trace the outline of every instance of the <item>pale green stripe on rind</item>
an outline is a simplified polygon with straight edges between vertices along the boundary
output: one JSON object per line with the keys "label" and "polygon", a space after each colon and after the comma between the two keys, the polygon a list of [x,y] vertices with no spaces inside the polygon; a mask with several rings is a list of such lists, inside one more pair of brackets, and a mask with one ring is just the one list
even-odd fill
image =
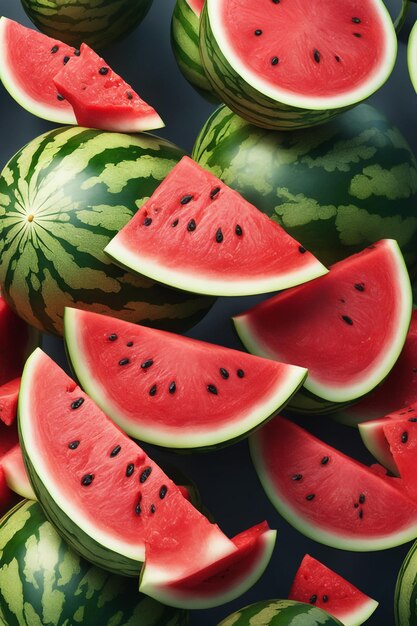
{"label": "pale green stripe on rind", "polygon": [[417,542],[412,545],[404,560],[398,575],[395,589],[394,600],[394,609],[396,626],[417,626]]}
{"label": "pale green stripe on rind", "polygon": [[407,60],[409,75],[413,86],[415,91],[417,92],[417,23],[416,21],[410,33],[407,48]]}
{"label": "pale green stripe on rind", "polygon": [[[306,390],[318,397],[331,402],[350,402],[363,396],[375,388],[388,375],[399,356],[406,340],[412,312],[412,291],[408,273],[404,260],[398,245],[395,240],[385,240],[384,245],[388,247],[387,251],[391,256],[397,271],[393,275],[393,283],[397,291],[398,319],[396,326],[397,331],[389,346],[380,357],[379,361],[361,381],[351,384],[344,383],[339,386],[322,384],[316,381],[312,375],[308,376],[304,385]],[[251,327],[250,314],[244,314],[233,319],[238,334],[245,346],[252,353],[267,358],[278,359],[279,355],[274,354]]]}
{"label": "pale green stripe on rind", "polygon": [[245,607],[231,614],[218,624],[218,626],[343,626],[341,622],[320,608],[313,605],[292,600],[280,599],[273,599],[255,603]]}
{"label": "pale green stripe on rind", "polygon": [[95,378],[94,369],[90,368],[88,356],[83,353],[82,338],[77,330],[81,327],[77,322],[77,309],[67,308],[65,312],[65,334],[66,348],[77,378],[81,383],[85,391],[118,426],[132,437],[156,445],[179,449],[206,448],[234,441],[247,435],[272,416],[277,414],[304,382],[307,372],[304,368],[289,365],[286,379],[281,379],[270,387],[268,396],[264,397],[254,406],[249,408],[243,407],[238,423],[219,425],[201,432],[196,428],[172,428],[158,429],[153,425],[147,428],[144,424],[136,425],[126,419],[118,405],[111,397],[99,378]]}

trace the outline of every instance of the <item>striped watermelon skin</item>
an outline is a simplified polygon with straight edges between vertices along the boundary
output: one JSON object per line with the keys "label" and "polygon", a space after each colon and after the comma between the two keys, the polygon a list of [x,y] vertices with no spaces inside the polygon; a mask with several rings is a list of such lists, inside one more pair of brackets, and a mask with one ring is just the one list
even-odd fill
{"label": "striped watermelon skin", "polygon": [[218,99],[213,90],[203,68],[199,50],[199,31],[200,15],[196,13],[186,0],[177,0],[175,5],[171,23],[171,44],[179,69],[188,82],[205,98],[212,102],[218,102]]}
{"label": "striped watermelon skin", "polygon": [[232,614],[220,622],[217,626],[261,626],[343,626],[340,621],[321,609],[312,605],[290,600],[271,600],[267,601],[261,601],[246,607]]}
{"label": "striped watermelon skin", "polygon": [[407,554],[403,562],[398,575],[395,589],[394,600],[394,605],[395,621],[397,626],[417,626],[417,542],[415,542]]}
{"label": "striped watermelon skin", "polygon": [[405,139],[386,117],[369,105],[359,105],[324,126],[301,131],[295,134],[265,130],[250,124],[223,106],[214,111],[203,127],[195,143],[192,156],[201,165],[213,173],[280,224],[298,241],[325,264],[329,265],[359,251],[382,237],[392,237],[398,241],[413,278],[417,272],[417,219],[415,208],[417,201],[417,162]]}
{"label": "striped watermelon skin", "polygon": [[67,127],[51,131],[33,140],[18,152],[5,167],[0,177],[0,282],[2,294],[13,309],[30,324],[49,333],[62,334],[64,306],[73,306],[108,314],[132,321],[174,330],[188,328],[201,318],[214,300],[170,289],[129,273],[113,264],[103,250],[112,237],[129,221],[135,211],[153,192],[160,182],[183,155],[182,151],[169,142],[147,134],[128,135],[74,127]]}
{"label": "striped watermelon skin", "polygon": [[30,19],[41,32],[77,47],[83,42],[87,43],[97,49],[104,47],[132,31],[145,17],[152,4],[152,0],[50,0],[46,2],[42,0],[21,0],[24,9]]}
{"label": "striped watermelon skin", "polygon": [[139,593],[137,580],[117,576],[93,566],[68,547],[47,520],[39,504],[35,502],[23,501],[8,513],[0,522],[0,622],[9,626],[40,626],[46,623],[56,626],[66,626],[70,624],[83,623],[89,626],[128,626],[135,623],[144,626],[186,626],[188,619],[185,611],[167,607]]}

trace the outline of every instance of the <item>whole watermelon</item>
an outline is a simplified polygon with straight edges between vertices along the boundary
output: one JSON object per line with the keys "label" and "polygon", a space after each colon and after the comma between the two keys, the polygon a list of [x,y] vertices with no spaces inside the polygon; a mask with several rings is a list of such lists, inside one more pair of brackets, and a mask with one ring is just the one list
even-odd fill
{"label": "whole watermelon", "polygon": [[144,18],[151,6],[153,0],[88,0],[47,0],[21,0],[24,9],[30,19],[41,32],[51,37],[56,38],[70,45],[78,47],[84,42],[97,49],[105,46],[121,38],[135,28]]}
{"label": "whole watermelon", "polygon": [[81,624],[88,626],[129,626],[136,624],[143,626],[184,626],[188,623],[186,611],[167,607],[146,596],[139,594],[137,580],[118,576],[97,568],[83,559],[65,544],[48,521],[37,502],[22,501],[0,521],[0,622],[12,626],[39,626],[46,625],[63,626]]}
{"label": "whole watermelon", "polygon": [[311,605],[291,600],[271,600],[267,601],[261,601],[246,607],[230,615],[217,625],[219,626],[330,626],[343,626],[340,621],[319,608]]}
{"label": "whole watermelon", "polygon": [[395,621],[397,626],[417,626],[417,542],[415,542],[410,549],[403,562],[397,578],[394,599],[394,603]]}
{"label": "whole watermelon", "polygon": [[383,238],[392,238],[398,241],[412,275],[417,275],[417,163],[404,137],[382,114],[369,105],[360,105],[323,126],[289,133],[272,131],[253,126],[233,113],[225,106],[218,108],[207,121],[197,138],[193,151],[193,158],[238,191],[247,199],[278,222],[295,238],[327,265],[346,257]]}
{"label": "whole watermelon", "polygon": [[44,331],[59,334],[63,331],[64,306],[74,306],[158,327],[180,330],[191,326],[205,313],[212,299],[172,290],[130,273],[113,264],[103,250],[109,241],[127,222],[183,155],[181,150],[169,142],[147,134],[128,135],[74,127],[67,127],[51,131],[31,141],[8,162],[0,176],[0,285],[2,295],[16,312],[30,324]]}

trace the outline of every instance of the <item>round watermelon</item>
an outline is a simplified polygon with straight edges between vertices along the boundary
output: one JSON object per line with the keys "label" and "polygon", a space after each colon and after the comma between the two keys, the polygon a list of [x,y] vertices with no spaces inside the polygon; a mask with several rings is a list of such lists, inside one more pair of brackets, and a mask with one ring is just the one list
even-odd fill
{"label": "round watermelon", "polygon": [[328,266],[384,237],[397,239],[412,275],[417,271],[417,163],[406,140],[388,119],[371,106],[361,105],[323,126],[293,133],[270,131],[251,125],[223,106],[215,111],[201,130],[193,150],[193,158],[279,223],[298,241]]}
{"label": "round watermelon", "polygon": [[12,626],[51,624],[58,626],[81,623],[91,626],[101,626],[108,624],[127,626],[134,623],[143,626],[184,626],[188,623],[187,612],[167,607],[139,593],[137,580],[114,575],[90,564],[67,546],[47,520],[39,504],[35,502],[23,501],[8,513],[0,522],[0,622]]}
{"label": "round watermelon", "polygon": [[417,626],[417,542],[415,542],[410,549],[403,562],[397,578],[394,599],[394,603],[395,621],[397,626]]}
{"label": "round watermelon", "polygon": [[87,43],[96,48],[101,48],[115,41],[124,36],[136,27],[146,15],[152,4],[152,0],[90,0],[86,3],[82,0],[49,0],[45,2],[41,0],[21,0],[25,12],[40,31],[48,35],[59,39],[71,45],[78,46],[83,42]]}
{"label": "round watermelon", "polygon": [[62,334],[64,306],[73,306],[159,327],[181,330],[194,324],[207,309],[213,300],[172,290],[130,273],[114,265],[103,250],[112,237],[127,223],[140,205],[144,202],[183,155],[181,150],[169,142],[147,134],[128,135],[75,127],[69,127],[51,131],[33,140],[17,153],[5,167],[0,177],[0,283],[3,296],[14,310],[30,324],[46,332]]}
{"label": "round watermelon", "polygon": [[255,603],[233,613],[220,622],[217,626],[261,626],[343,626],[339,620],[333,617],[321,609],[308,604],[291,600],[269,600]]}

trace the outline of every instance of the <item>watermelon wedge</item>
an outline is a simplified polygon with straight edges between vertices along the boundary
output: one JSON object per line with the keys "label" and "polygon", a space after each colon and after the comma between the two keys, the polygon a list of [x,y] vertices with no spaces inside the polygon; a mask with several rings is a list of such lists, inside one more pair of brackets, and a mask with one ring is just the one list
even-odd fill
{"label": "watermelon wedge", "polygon": [[340,620],[346,626],[360,626],[372,615],[379,603],[363,593],[342,577],[306,553],[303,559],[292,584],[289,594],[289,599],[307,603],[321,608]]}
{"label": "watermelon wedge", "polygon": [[290,236],[279,226],[212,174],[186,156],[175,166],[149,199],[119,233],[106,246],[105,251],[119,264],[167,285],[203,294],[232,296],[257,294],[285,289],[325,274],[327,270],[316,258]]}
{"label": "watermelon wedge", "polygon": [[374,245],[333,265],[327,275],[277,295],[234,319],[237,331],[247,349],[258,355],[296,364],[308,368],[309,372],[304,389],[318,400],[316,410],[320,411],[320,400],[329,403],[353,402],[373,389],[387,376],[400,354],[406,339],[412,311],[412,297],[409,277],[399,248],[395,240],[382,240]]}
{"label": "watermelon wedge", "polygon": [[17,415],[17,407],[20,384],[20,377],[18,377],[0,386],[0,420],[9,427],[14,422]]}
{"label": "watermelon wedge", "polygon": [[306,375],[305,369],[260,358],[237,351],[82,310],[67,308],[64,317],[66,349],[72,366],[83,388],[108,416],[130,435],[142,441],[168,447],[181,449],[204,448],[229,443],[246,435],[280,410],[303,383]]}
{"label": "watermelon wedge", "polygon": [[0,460],[0,467],[4,473],[5,480],[10,490],[26,499],[35,500],[37,499],[30,484],[24,464],[21,448],[19,443],[16,443],[16,445],[6,452]]}
{"label": "watermelon wedge", "polygon": [[38,348],[29,358],[24,369],[19,400],[19,425],[21,446],[29,477],[37,498],[59,533],[83,556],[98,566],[127,575],[138,575],[143,562],[140,589],[156,598],[169,594],[171,604],[204,608],[215,605],[242,593],[261,575],[271,555],[275,541],[275,533],[265,525],[249,530],[249,540],[242,546],[227,538],[216,525],[212,524],[185,499],[179,489],[145,453],[104,415],[101,411],[45,353]]}
{"label": "watermelon wedge", "polygon": [[0,18],[0,79],[13,98],[23,107],[35,115],[53,122],[68,124],[78,124],[111,131],[134,132],[157,128],[164,125],[161,119],[154,109],[145,103],[123,79],[119,76],[97,55],[85,44],[78,50],[58,40],[42,34],[5,17]]}
{"label": "watermelon wedge", "polygon": [[321,441],[297,425],[281,417],[277,417],[252,436],[250,441],[252,458],[259,477],[268,496],[281,515],[299,531],[317,541],[337,548],[355,551],[368,551],[386,549],[409,541],[417,537],[417,505],[397,485],[397,479],[383,478],[374,471]]}

